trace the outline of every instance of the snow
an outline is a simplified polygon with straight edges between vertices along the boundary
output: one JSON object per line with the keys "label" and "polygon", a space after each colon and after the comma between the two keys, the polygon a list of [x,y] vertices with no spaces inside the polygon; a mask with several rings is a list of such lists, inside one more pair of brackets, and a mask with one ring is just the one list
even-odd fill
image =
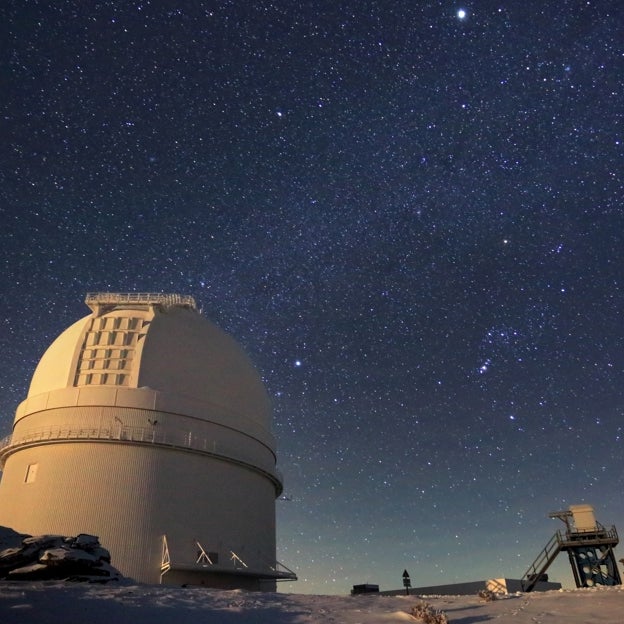
{"label": "snow", "polygon": [[[239,624],[387,624],[419,621],[407,613],[422,599],[418,596],[393,596],[371,595],[353,596],[307,595],[216,590],[212,589],[141,585],[123,582],[111,582],[107,584],[67,583],[60,581],[20,582],[1,581],[0,586],[0,623],[5,624],[59,624],[64,623],[115,624],[195,624],[199,623]],[[618,624],[622,621],[624,594],[622,586],[569,590],[508,595],[491,602],[483,602],[476,596],[441,596],[423,598],[433,607],[446,613],[451,624],[499,623],[504,624]]]}
{"label": "snow", "polygon": [[[230,591],[193,587],[179,587],[160,585],[141,585],[125,579],[104,583],[73,583],[61,581],[0,581],[0,624],[195,624],[199,622],[209,624],[386,624],[418,621],[408,613],[423,599],[435,609],[445,612],[451,624],[495,624],[620,624],[623,620],[624,586],[505,595],[492,602],[484,602],[477,595],[459,596],[394,596],[372,595],[349,596],[276,593],[256,593],[237,590]],[[0,550],[18,546],[25,537],[0,526]]]}

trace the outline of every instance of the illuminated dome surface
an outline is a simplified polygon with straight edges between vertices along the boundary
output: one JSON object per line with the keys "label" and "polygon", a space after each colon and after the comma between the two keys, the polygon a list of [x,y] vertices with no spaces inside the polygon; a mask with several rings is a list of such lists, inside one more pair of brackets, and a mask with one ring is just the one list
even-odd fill
{"label": "illuminated dome surface", "polygon": [[[162,305],[158,295],[142,295],[143,299],[113,304],[106,301],[130,295],[104,294],[91,295],[87,299],[95,313],[79,320],[63,332],[51,345],[42,357],[33,375],[27,398],[74,386],[104,386],[119,385],[125,388],[149,389],[163,395],[219,407],[249,419],[266,429],[270,427],[270,403],[259,375],[238,343],[196,311],[192,299],[169,295],[160,297],[176,297],[187,304]],[[103,370],[109,374],[105,377],[79,375],[79,371],[95,373]]]}
{"label": "illuminated dome surface", "polygon": [[93,313],[70,326],[50,345],[33,374],[27,398],[17,407],[12,435],[0,445],[0,523],[28,534],[97,534],[106,545],[123,574],[147,583],[202,584],[219,587],[274,590],[277,579],[296,579],[293,572],[279,569],[276,561],[275,500],[282,492],[282,478],[276,466],[276,443],[270,429],[271,406],[258,373],[239,344],[199,313],[191,296],[153,293],[90,293],[85,300]]}

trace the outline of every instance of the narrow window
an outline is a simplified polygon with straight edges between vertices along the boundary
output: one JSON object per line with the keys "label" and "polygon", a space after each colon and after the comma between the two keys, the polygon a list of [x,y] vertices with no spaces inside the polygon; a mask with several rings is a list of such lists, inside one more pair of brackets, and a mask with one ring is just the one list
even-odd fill
{"label": "narrow window", "polygon": [[25,477],[25,483],[31,483],[35,482],[38,468],[38,463],[28,465]]}

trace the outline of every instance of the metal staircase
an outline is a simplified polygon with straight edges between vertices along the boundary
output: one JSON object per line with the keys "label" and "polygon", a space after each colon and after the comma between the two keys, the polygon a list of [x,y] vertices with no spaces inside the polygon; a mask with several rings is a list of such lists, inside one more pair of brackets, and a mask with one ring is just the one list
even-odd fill
{"label": "metal staircase", "polygon": [[543,576],[553,561],[562,550],[562,536],[561,531],[557,531],[536,558],[522,578],[521,583],[522,591],[526,592],[530,592]]}
{"label": "metal staircase", "polygon": [[560,518],[566,525],[566,532],[557,531],[539,554],[521,579],[522,592],[531,592],[539,581],[546,580],[545,572],[561,551],[567,551],[575,582],[577,587],[592,587],[598,585],[621,585],[621,580],[613,549],[620,542],[615,526],[608,529],[595,520],[592,507],[588,505],[570,506],[570,511],[554,512],[550,514],[550,518]]}

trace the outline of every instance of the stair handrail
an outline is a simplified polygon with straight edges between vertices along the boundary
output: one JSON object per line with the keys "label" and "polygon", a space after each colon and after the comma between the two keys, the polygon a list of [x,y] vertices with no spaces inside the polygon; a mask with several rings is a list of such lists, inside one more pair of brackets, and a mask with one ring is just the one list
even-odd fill
{"label": "stair handrail", "polygon": [[539,580],[561,549],[562,538],[561,531],[558,530],[551,538],[544,548],[540,552],[536,558],[521,579],[521,586],[524,592],[530,591]]}

